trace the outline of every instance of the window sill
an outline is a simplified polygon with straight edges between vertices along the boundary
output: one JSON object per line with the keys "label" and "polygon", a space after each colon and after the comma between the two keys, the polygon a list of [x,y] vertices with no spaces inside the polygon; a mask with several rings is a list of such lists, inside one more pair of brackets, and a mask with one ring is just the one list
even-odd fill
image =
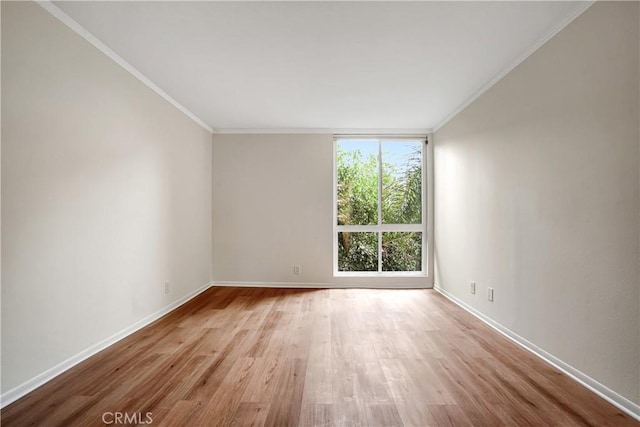
{"label": "window sill", "polygon": [[342,277],[365,278],[379,277],[382,278],[426,278],[429,276],[424,272],[334,272],[332,277]]}

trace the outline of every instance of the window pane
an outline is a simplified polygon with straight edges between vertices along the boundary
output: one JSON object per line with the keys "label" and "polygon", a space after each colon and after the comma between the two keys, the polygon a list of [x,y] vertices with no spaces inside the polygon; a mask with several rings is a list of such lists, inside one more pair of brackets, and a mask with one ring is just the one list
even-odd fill
{"label": "window pane", "polygon": [[350,140],[342,140],[337,142],[336,162],[337,178],[337,210],[338,214],[337,225],[375,225],[378,221],[378,141]]}
{"label": "window pane", "polygon": [[418,232],[384,232],[382,235],[382,271],[422,271],[422,233]]}
{"label": "window pane", "polygon": [[374,232],[338,232],[338,271],[378,271],[378,233]]}
{"label": "window pane", "polygon": [[422,220],[422,149],[423,145],[422,141],[382,141],[382,174],[383,178],[382,193],[382,224],[419,224]]}

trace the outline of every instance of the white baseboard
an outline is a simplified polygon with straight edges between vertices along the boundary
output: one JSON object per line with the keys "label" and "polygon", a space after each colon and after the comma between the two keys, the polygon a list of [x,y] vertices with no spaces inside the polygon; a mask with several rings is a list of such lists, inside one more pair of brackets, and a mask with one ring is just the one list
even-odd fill
{"label": "white baseboard", "polygon": [[523,348],[527,350],[564,373],[593,392],[629,415],[635,419],[640,421],[640,405],[635,403],[605,386],[584,373],[540,348],[464,302],[445,290],[438,286],[434,286],[435,290],[491,327]]}
{"label": "white baseboard", "polygon": [[270,282],[238,281],[214,281],[211,286],[224,287],[253,287],[276,288],[288,288],[323,289],[342,289],[349,288],[372,289],[429,289],[433,286],[422,284],[397,284],[391,285],[382,283],[381,284],[373,282],[367,283],[323,283],[301,282]]}
{"label": "white baseboard", "polygon": [[248,281],[250,282],[240,281],[213,281],[211,286],[222,287],[253,287],[276,288],[308,288],[315,289],[332,287],[332,285],[328,283],[316,283],[294,282],[256,282]]}
{"label": "white baseboard", "polygon": [[180,306],[211,287],[211,282],[210,282],[156,312],[149,315],[134,324],[103,340],[93,345],[79,353],[39,374],[31,379],[16,387],[4,393],[0,397],[0,408],[3,408],[22,397],[85,360],[117,342],[148,325],[158,319]]}

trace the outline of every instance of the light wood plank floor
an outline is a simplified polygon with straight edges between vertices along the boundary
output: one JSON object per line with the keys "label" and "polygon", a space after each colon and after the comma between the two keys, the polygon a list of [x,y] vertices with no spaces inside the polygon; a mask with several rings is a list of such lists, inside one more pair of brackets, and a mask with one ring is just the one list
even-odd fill
{"label": "light wood plank floor", "polygon": [[610,404],[514,344],[432,290],[314,290],[235,288],[211,288],[174,312],[98,354],[5,408],[1,413],[3,426],[100,426],[104,412],[138,414],[152,413],[153,426],[298,426],[509,426],[640,425]]}

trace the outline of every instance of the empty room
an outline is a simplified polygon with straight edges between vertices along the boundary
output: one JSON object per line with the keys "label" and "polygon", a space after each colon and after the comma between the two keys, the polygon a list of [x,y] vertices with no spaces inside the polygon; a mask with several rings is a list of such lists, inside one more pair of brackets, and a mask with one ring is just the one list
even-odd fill
{"label": "empty room", "polygon": [[276,426],[640,426],[640,1],[1,1],[1,306],[0,421],[3,426]]}

